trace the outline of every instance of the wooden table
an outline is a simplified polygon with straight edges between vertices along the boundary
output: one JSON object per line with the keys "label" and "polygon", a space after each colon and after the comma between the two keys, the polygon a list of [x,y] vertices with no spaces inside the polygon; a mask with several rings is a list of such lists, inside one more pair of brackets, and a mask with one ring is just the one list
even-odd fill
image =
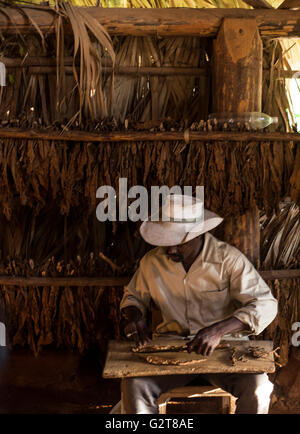
{"label": "wooden table", "polygon": [[[271,373],[275,372],[274,356],[272,352],[273,348],[273,341],[228,340],[223,342],[227,342],[231,347],[223,349],[216,349],[210,357],[204,357],[195,353],[175,352],[154,353],[150,356],[156,356],[175,359],[183,361],[194,360],[200,360],[190,365],[155,365],[148,363],[145,359],[146,354],[139,354],[131,351],[133,344],[132,342],[118,341],[110,341],[105,366],[103,372],[103,378],[121,378],[143,376],[149,376],[179,374],[212,373]],[[187,342],[182,339],[157,338],[151,342],[151,345],[182,345]],[[269,352],[267,358],[255,358],[249,355],[245,355],[250,347],[259,347]],[[231,349],[235,348],[237,355],[243,354],[244,361],[237,361],[233,364],[231,356]]]}

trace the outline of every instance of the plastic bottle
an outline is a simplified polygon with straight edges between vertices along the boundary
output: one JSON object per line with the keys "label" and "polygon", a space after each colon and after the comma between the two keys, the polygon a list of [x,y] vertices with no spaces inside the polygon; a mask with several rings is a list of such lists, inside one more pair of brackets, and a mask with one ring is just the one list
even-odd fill
{"label": "plastic bottle", "polygon": [[208,119],[212,121],[216,120],[220,124],[227,123],[230,125],[236,125],[238,122],[243,124],[248,123],[252,129],[260,129],[264,128],[273,123],[278,123],[278,117],[272,117],[267,114],[258,112],[249,112],[233,113],[229,112],[227,113],[213,113],[209,114]]}

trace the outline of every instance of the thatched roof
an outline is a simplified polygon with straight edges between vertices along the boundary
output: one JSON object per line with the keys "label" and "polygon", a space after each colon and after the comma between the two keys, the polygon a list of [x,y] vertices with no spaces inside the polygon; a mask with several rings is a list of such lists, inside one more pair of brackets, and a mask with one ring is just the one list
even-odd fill
{"label": "thatched roof", "polygon": [[[210,82],[211,40],[197,37],[138,37],[130,36],[111,38],[96,21],[83,10],[78,10],[74,14],[70,2],[56,2],[56,9],[59,10],[60,18],[57,22],[55,35],[43,35],[32,18],[33,35],[23,35],[5,36],[0,46],[2,57],[7,58],[5,63],[9,68],[9,81],[7,89],[1,91],[0,97],[1,101],[0,117],[5,122],[18,118],[18,126],[22,126],[22,119],[26,122],[37,122],[36,126],[49,125],[58,122],[66,127],[76,124],[82,129],[91,121],[112,119],[123,124],[126,119],[142,122],[150,120],[171,118],[175,121],[182,118],[188,123],[206,118],[210,107],[209,94]],[[263,108],[270,115],[279,116],[282,130],[291,131],[295,123],[294,116],[284,78],[282,74],[287,67],[289,58],[282,55],[282,50],[278,41],[264,40],[264,75]],[[166,75],[159,77],[144,73],[129,74],[135,68],[140,71],[157,67],[162,71],[171,68],[183,68],[198,71],[189,75]],[[232,6],[231,2],[187,2],[170,2],[170,6],[184,6],[225,7]],[[66,22],[70,24],[74,33],[74,37],[63,34]],[[242,1],[233,3],[236,7],[253,8]],[[155,6],[156,2],[145,2],[144,6]],[[169,2],[157,2],[157,6],[167,6]],[[115,76],[108,72],[114,66]],[[73,41],[78,41],[78,47],[74,49]],[[139,3],[130,2],[130,6],[138,6]],[[22,104],[15,103],[22,100]],[[293,64],[288,68],[293,69]]]}

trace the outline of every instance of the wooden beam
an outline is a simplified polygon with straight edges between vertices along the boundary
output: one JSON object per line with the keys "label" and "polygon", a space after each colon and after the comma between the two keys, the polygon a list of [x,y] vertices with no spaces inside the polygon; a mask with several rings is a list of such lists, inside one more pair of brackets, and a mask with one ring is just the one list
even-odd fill
{"label": "wooden beam", "polygon": [[[64,141],[72,141],[111,142],[121,142],[144,141],[148,142],[157,141],[185,141],[187,135],[183,132],[174,131],[158,132],[151,132],[147,130],[143,131],[127,131],[103,132],[95,133],[79,131],[60,132],[45,130],[37,130],[31,129],[29,130],[13,128],[0,128],[0,138],[30,139]],[[199,131],[189,131],[189,141],[227,141],[256,142],[277,141],[300,142],[300,133],[288,133],[274,132],[270,133],[262,132],[207,131],[209,132]]]}
{"label": "wooden beam", "polygon": [[289,270],[273,270],[261,271],[259,272],[261,276],[264,280],[273,280],[277,279],[280,280],[294,278],[300,278],[300,269],[293,269]]}
{"label": "wooden beam", "polygon": [[[93,133],[78,131],[74,131],[61,133],[56,131],[51,132],[42,130],[36,131],[32,129],[27,130],[8,128],[0,128],[0,138],[33,139],[64,141],[82,141],[105,142],[116,142],[123,141],[127,142],[134,141],[160,141],[185,140],[184,132],[159,132],[139,131],[127,132],[121,131],[115,132]],[[225,132],[219,131],[201,132],[189,131],[189,141],[257,141],[287,141],[300,142],[300,133],[284,133],[276,132],[272,133],[254,132]]]}
{"label": "wooden beam", "polygon": [[98,287],[106,287],[123,286],[129,282],[130,278],[126,276],[127,277],[95,277],[97,278],[89,277],[26,277],[4,276],[0,276],[0,285],[15,286],[57,286]]}
{"label": "wooden beam", "polygon": [[[106,74],[114,72],[115,75],[125,75],[138,77],[139,76],[205,76],[209,75],[209,68],[196,68],[174,67],[127,67],[117,66],[114,68],[105,66],[101,68],[101,72]],[[29,74],[57,74],[56,66],[29,66],[28,69]],[[73,66],[65,66],[65,73],[70,75],[74,75]],[[9,72],[13,67],[8,67]]]}
{"label": "wooden beam", "polygon": [[[210,72],[209,68],[168,67],[151,67],[117,66],[114,68],[105,66],[101,68],[103,74],[111,74],[113,71],[115,75],[135,76],[133,77],[146,76],[183,76],[198,77],[209,76]],[[57,73],[56,66],[30,66],[16,65],[7,67],[7,71],[11,72],[16,68],[27,68],[29,74],[39,75],[40,74],[50,74],[54,75]],[[284,78],[289,79],[296,78],[300,78],[300,71],[296,70],[280,70],[273,73],[276,74],[276,79],[280,79]],[[64,68],[66,75],[74,75],[73,66],[65,66]],[[269,71],[268,69],[264,69],[264,71]]]}
{"label": "wooden beam", "polygon": [[[278,10],[265,10],[261,9],[251,10],[236,8],[232,9],[228,8],[195,9],[191,8],[165,8],[152,9],[138,8],[134,9],[128,8],[109,8],[89,7],[84,9],[103,26],[112,35],[155,36],[188,36],[215,37],[224,18],[241,18],[255,19],[261,36],[270,38],[279,37],[300,37],[300,11]],[[0,8],[0,31],[14,33],[18,31],[24,33],[32,33],[37,31],[27,17],[16,9]],[[36,8],[27,6],[22,8],[44,33],[54,32],[55,28],[54,24],[57,16],[53,8],[42,7]],[[66,31],[72,32],[67,26]]]}
{"label": "wooden beam", "polygon": [[[146,75],[169,76],[175,75],[188,76],[198,76],[209,75],[211,66],[209,63],[202,67],[171,67],[157,66],[153,67],[137,66],[128,66],[116,65],[113,72],[118,75]],[[0,62],[4,63],[8,71],[12,71],[16,68],[30,68],[28,73],[38,74],[43,73],[47,74],[56,73],[56,59],[47,57],[38,57],[28,56],[23,58],[14,58],[0,57]],[[283,70],[275,69],[274,72],[278,78],[292,78],[297,75],[300,79],[300,70]],[[73,59],[67,56],[64,60],[64,64],[66,72],[67,73],[73,74]],[[109,63],[105,61],[106,65],[101,68],[104,73],[112,73],[112,67]],[[268,68],[264,68],[264,72],[268,73],[271,70]],[[80,66],[77,63],[75,67]]]}
{"label": "wooden beam", "polygon": [[[48,286],[63,287],[68,287],[72,286],[77,287],[110,287],[123,286],[129,283],[131,276],[113,277],[39,277],[28,277],[6,276],[0,276],[0,285],[13,286],[37,286],[44,287]],[[260,271],[259,273],[264,280],[273,280],[277,279],[280,280],[294,278],[300,278],[300,269],[295,269],[293,270],[276,270]]]}
{"label": "wooden beam", "polygon": [[[255,19],[245,19],[225,18],[219,30],[218,35],[213,44],[213,98],[212,105],[214,113],[231,112],[235,113],[250,112],[261,112],[262,96],[263,46]],[[231,216],[224,221],[220,228],[221,233],[219,238],[233,245],[245,254],[255,267],[259,267],[260,247],[260,233],[258,207],[254,207],[245,211],[244,215]]]}

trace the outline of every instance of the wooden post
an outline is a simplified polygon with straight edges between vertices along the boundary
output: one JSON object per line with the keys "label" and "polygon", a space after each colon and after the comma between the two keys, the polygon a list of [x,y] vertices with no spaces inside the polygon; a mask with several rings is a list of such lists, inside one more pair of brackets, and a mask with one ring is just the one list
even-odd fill
{"label": "wooden post", "polygon": [[242,112],[261,111],[262,91],[262,72],[263,52],[262,42],[257,28],[256,21],[252,19],[224,19],[214,44],[213,69],[213,112]]}
{"label": "wooden post", "polygon": [[[246,112],[261,111],[262,89],[262,71],[263,51],[262,42],[258,30],[256,21],[252,19],[230,19],[223,20],[213,47],[213,112]],[[255,266],[259,268],[260,230],[257,207],[246,211],[245,215],[228,217],[220,229],[223,234],[218,233],[225,241],[241,250]]]}

